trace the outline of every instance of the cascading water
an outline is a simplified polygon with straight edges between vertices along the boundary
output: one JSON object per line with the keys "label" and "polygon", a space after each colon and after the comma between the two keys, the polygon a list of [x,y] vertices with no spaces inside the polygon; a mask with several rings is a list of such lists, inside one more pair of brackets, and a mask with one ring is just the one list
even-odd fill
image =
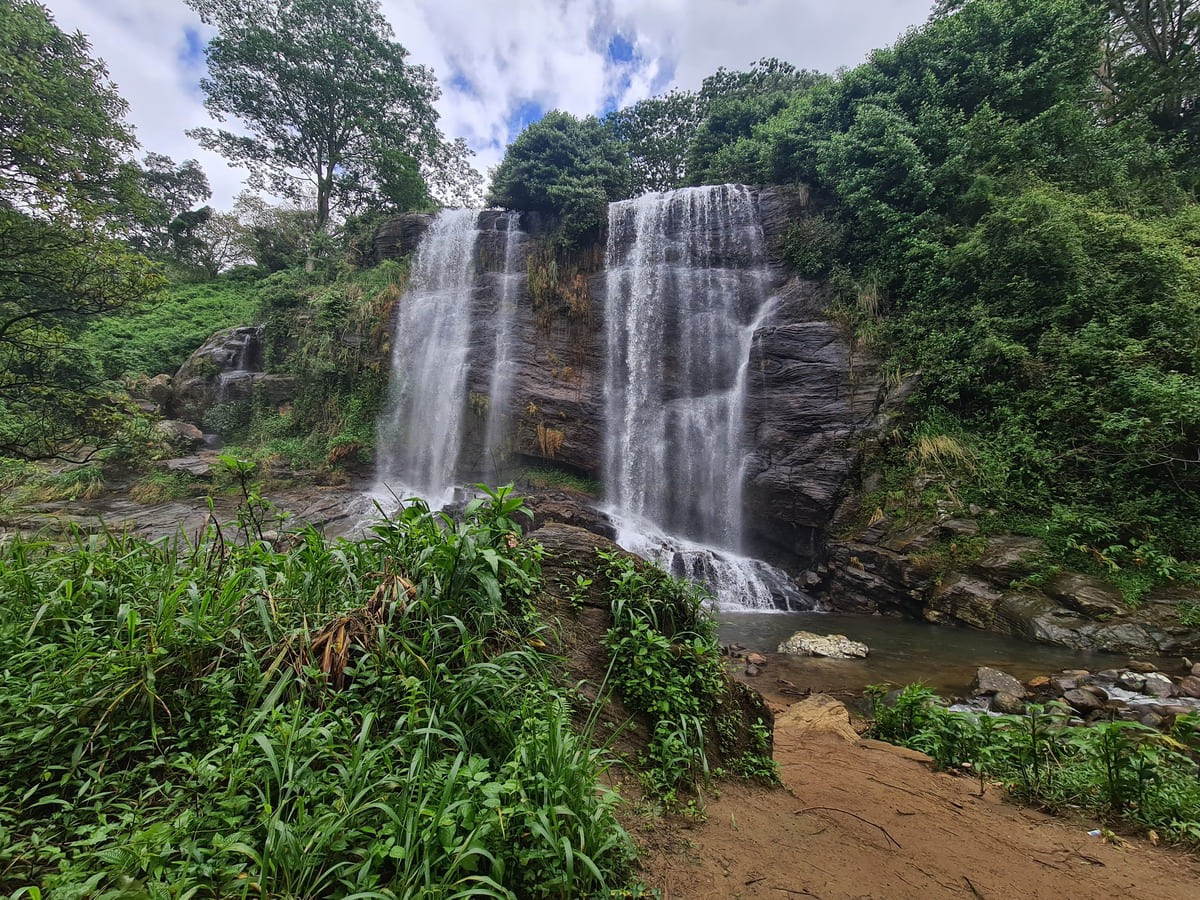
{"label": "cascading water", "polygon": [[466,408],[471,325],[471,296],[476,280],[475,250],[478,210],[445,210],[435,217],[417,252],[410,284],[400,304],[393,346],[392,375],[386,410],[380,422],[380,456],[376,494],[419,495],[438,507],[452,496],[462,439],[463,412]]}
{"label": "cascading water", "polygon": [[672,572],[709,583],[723,608],[772,608],[797,601],[800,596],[785,575],[766,564],[741,555],[744,464],[743,417],[750,352],[755,332],[771,311],[767,254],[754,195],[744,186],[728,185],[651,194],[610,205],[606,268],[606,421],[605,480],[609,504],[620,523],[619,544],[654,559]]}
{"label": "cascading water", "polygon": [[521,243],[519,229],[520,214],[509,213],[505,215],[503,270],[498,276],[500,280],[495,318],[495,331],[493,343],[493,361],[488,394],[489,399],[484,441],[485,471],[489,480],[494,482],[498,480],[505,453],[504,443],[509,424],[509,407],[515,376],[516,361],[513,351],[513,332],[517,299],[525,274],[518,266],[518,249]]}

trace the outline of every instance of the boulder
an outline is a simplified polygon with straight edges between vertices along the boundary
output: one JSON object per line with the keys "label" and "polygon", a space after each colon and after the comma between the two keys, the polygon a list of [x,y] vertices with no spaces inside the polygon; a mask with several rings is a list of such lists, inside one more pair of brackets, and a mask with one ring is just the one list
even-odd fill
{"label": "boulder", "polygon": [[1183,677],[1179,682],[1177,687],[1179,696],[1200,699],[1200,677],[1193,675],[1189,675]]}
{"label": "boulder", "polygon": [[190,456],[165,460],[161,465],[168,472],[185,474],[199,478],[206,478],[210,476],[212,471],[212,463],[210,459],[197,456]]}
{"label": "boulder", "polygon": [[1157,665],[1148,661],[1138,660],[1130,660],[1127,667],[1131,672],[1138,673],[1152,673],[1158,671]]}
{"label": "boulder", "polygon": [[165,374],[159,374],[148,380],[142,388],[142,392],[146,398],[154,403],[161,409],[166,409],[171,399],[173,388],[171,375]]}
{"label": "boulder", "polygon": [[1021,697],[1005,691],[998,691],[990,698],[990,709],[996,712],[1009,715],[1022,715],[1025,711],[1025,704]]}
{"label": "boulder", "polygon": [[201,429],[194,425],[180,420],[166,419],[156,423],[156,430],[165,438],[173,444],[180,444],[184,446],[199,446],[205,443],[205,436]]}
{"label": "boulder", "polygon": [[1129,610],[1124,603],[1120,591],[1100,578],[1093,576],[1069,572],[1060,572],[1052,577],[1044,586],[1043,591],[1067,607],[1094,619],[1121,616]]}
{"label": "boulder", "polygon": [[1093,692],[1081,689],[1074,689],[1065,691],[1063,698],[1073,709],[1084,715],[1104,708],[1104,702]]}
{"label": "boulder", "polygon": [[778,646],[778,652],[793,655],[810,656],[839,659],[866,658],[870,651],[866,644],[852,640],[841,634],[821,635],[806,631],[798,631]]}
{"label": "boulder", "polygon": [[1002,692],[1022,700],[1026,695],[1026,690],[1018,679],[1000,670],[989,667],[978,667],[971,689],[973,694],[980,695],[990,695]]}
{"label": "boulder", "polygon": [[1145,673],[1145,680],[1144,693],[1160,699],[1166,699],[1176,695],[1175,686],[1169,677],[1157,672]]}

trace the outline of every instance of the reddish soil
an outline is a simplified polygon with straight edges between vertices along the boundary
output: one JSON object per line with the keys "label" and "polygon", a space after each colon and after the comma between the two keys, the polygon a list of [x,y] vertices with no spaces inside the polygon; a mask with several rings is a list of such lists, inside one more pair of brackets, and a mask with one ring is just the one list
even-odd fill
{"label": "reddish soil", "polygon": [[644,879],[668,900],[688,898],[923,898],[1048,898],[1141,898],[1193,900],[1200,895],[1200,858],[1133,838],[1114,845],[1087,834],[1096,824],[1058,819],[1004,801],[998,787],[988,786],[981,798],[978,780],[935,772],[917,753],[856,737],[841,705],[819,694],[778,713],[774,755],[781,767],[782,790],[725,783],[718,798],[709,798],[704,822],[681,820],[641,836],[646,844]]}

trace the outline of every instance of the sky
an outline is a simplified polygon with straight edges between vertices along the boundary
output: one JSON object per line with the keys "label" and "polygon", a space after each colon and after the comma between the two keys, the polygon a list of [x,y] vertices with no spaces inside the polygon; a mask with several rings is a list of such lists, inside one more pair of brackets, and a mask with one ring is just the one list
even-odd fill
{"label": "sky", "polygon": [[[505,146],[528,124],[553,108],[579,115],[600,114],[675,87],[692,90],[717,68],[743,69],[761,57],[777,57],[801,67],[827,72],[863,61],[871,49],[889,45],[908,28],[925,22],[932,0],[507,0],[381,0],[382,9],[413,62],[431,66],[443,90],[437,105],[445,135],[464,138],[476,154],[472,162],[484,174],[502,158]],[[44,0],[61,29],[82,31],[130,106],[129,117],[144,151],[164,153],[178,161],[196,158],[210,178],[214,207],[228,208],[246,176],[184,135],[187,128],[211,124],[198,83],[205,71],[203,48],[212,33],[181,0]]]}

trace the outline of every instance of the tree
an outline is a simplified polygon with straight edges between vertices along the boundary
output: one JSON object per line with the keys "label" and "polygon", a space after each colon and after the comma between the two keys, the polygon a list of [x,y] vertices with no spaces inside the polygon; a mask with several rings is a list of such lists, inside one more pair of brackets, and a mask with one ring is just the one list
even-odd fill
{"label": "tree", "polygon": [[631,195],[636,196],[649,191],[665,191],[681,186],[684,182],[686,172],[685,163],[687,149],[701,121],[701,105],[696,93],[673,90],[665,94],[646,99],[610,114],[605,118],[605,124],[617,140],[625,145],[630,157],[632,172]]}
{"label": "tree", "polygon": [[490,203],[508,208],[545,212],[559,217],[562,236],[567,243],[576,245],[598,233],[606,222],[606,203],[629,196],[631,173],[625,150],[594,117],[578,119],[566,112],[552,111],[523,131],[510,146],[493,175]]}
{"label": "tree", "polygon": [[315,192],[315,228],[324,229],[336,208],[361,205],[364,195],[378,201],[402,203],[412,195],[411,164],[433,160],[443,148],[433,104],[439,92],[431,70],[405,61],[409,53],[396,41],[375,0],[187,0],[204,21],[220,31],[206,49],[209,75],[201,81],[209,111],[219,120],[232,116],[241,122],[248,134],[204,128],[189,131],[201,144],[250,169],[254,184],[296,201]]}
{"label": "tree", "polygon": [[127,197],[136,180],[134,170],[123,165],[123,159],[135,146],[132,130],[122,121],[128,106],[109,82],[103,64],[89,56],[89,46],[82,34],[67,35],[56,26],[44,7],[31,0],[0,0],[0,198],[13,208],[32,214],[76,219],[96,216]]}
{"label": "tree", "polygon": [[39,457],[71,454],[101,438],[112,424],[105,389],[96,383],[90,363],[72,345],[72,339],[88,318],[146,300],[158,290],[162,281],[148,261],[114,238],[137,188],[134,169],[122,158],[134,145],[131,131],[122,120],[126,107],[109,82],[103,64],[91,58],[83,36],[63,34],[40,3],[0,0],[0,453]]}
{"label": "tree", "polygon": [[184,237],[206,217],[194,206],[211,196],[211,189],[206,176],[196,160],[188,160],[177,166],[170,156],[151,152],[146,155],[142,164],[136,168],[141,196],[132,212],[130,244],[136,249],[160,256],[172,253],[178,257],[187,250],[177,245],[179,237]]}
{"label": "tree", "polygon": [[1200,104],[1200,4],[1193,0],[1108,0],[1111,25],[1106,43],[1105,61],[1100,73],[1102,84],[1110,92],[1116,113],[1127,116],[1145,116],[1156,128],[1173,134],[1194,128]]}

